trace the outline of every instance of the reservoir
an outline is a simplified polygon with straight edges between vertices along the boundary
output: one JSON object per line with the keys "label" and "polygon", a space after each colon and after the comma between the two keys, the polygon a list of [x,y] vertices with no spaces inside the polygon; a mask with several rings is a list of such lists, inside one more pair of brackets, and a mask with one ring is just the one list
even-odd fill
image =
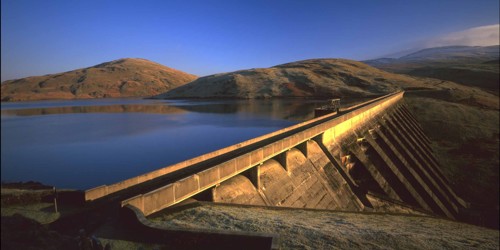
{"label": "reservoir", "polygon": [[37,181],[60,188],[86,189],[105,184],[110,184],[235,144],[313,118],[315,108],[325,104],[325,100],[297,99],[257,100],[159,100],[137,99],[95,99],[86,100],[22,102],[1,104],[1,170],[2,182]]}

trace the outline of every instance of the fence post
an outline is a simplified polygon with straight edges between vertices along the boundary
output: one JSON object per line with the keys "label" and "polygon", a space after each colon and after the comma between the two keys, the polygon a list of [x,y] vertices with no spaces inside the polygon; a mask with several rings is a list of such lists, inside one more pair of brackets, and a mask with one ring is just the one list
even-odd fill
{"label": "fence post", "polygon": [[55,187],[53,187],[54,197],[54,203],[55,213],[58,213],[57,200],[57,192]]}

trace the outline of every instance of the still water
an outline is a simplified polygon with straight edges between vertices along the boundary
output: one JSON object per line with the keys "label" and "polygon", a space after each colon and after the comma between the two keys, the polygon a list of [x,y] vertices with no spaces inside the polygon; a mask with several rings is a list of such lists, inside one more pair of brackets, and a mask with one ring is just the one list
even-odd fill
{"label": "still water", "polygon": [[271,132],[313,118],[314,108],[323,105],[325,101],[292,99],[272,100],[156,100],[132,99],[102,99],[96,100],[22,102],[21,103],[1,103],[1,179],[8,182],[33,180],[61,188],[86,189],[104,184],[109,184],[185,160]]}

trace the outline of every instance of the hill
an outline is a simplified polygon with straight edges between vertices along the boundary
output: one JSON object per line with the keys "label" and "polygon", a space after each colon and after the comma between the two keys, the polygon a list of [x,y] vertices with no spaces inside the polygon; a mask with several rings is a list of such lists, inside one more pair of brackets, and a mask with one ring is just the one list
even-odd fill
{"label": "hill", "polygon": [[143,59],[135,59],[127,58],[104,63],[90,67],[57,74],[53,74],[41,76],[36,76],[13,80],[4,81],[1,86],[1,101],[22,101],[56,99],[77,99],[96,98],[119,97],[128,97],[149,96],[161,93],[173,88],[180,86],[197,78],[196,76]]}
{"label": "hill", "polygon": [[488,93],[452,82],[428,78],[414,77],[386,72],[357,61],[342,59],[311,59],[278,65],[273,67],[244,70],[201,77],[187,84],[153,97],[157,99],[196,98],[242,98],[246,99],[261,98],[278,98],[297,97],[320,98],[343,97],[364,97],[389,93],[402,89],[409,90],[423,90],[430,91],[444,99],[455,102],[465,102],[472,105],[498,109],[498,100]]}
{"label": "hill", "polygon": [[200,78],[186,85],[155,97],[156,98],[245,98],[297,97],[364,96],[391,92],[400,88],[392,80],[398,79],[387,79],[387,73],[381,71],[355,61],[336,59],[315,59],[289,63],[267,68],[259,68],[212,75]]}
{"label": "hill", "polygon": [[414,76],[432,77],[438,79],[452,81],[466,85],[479,87],[490,92],[498,95],[499,91],[499,51],[500,45],[483,47],[477,46],[453,46],[432,48],[421,50],[399,58],[382,58],[364,61],[366,63],[370,65],[389,72],[406,74]]}

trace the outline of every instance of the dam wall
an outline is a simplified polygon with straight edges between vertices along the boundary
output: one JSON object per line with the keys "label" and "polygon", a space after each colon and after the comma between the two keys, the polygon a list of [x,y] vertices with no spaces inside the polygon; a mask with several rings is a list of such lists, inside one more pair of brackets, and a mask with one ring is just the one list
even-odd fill
{"label": "dam wall", "polygon": [[461,211],[468,205],[455,194],[440,169],[439,161],[434,156],[428,139],[412,115],[405,106],[403,99],[404,92],[397,92],[342,110],[338,113],[329,114],[198,157],[108,186],[102,186],[86,191],[85,196],[88,201],[109,197],[130,190],[138,190],[121,200],[121,206],[133,206],[147,216],[191,198],[227,203],[353,211],[397,212],[435,215],[455,219],[460,218]]}

